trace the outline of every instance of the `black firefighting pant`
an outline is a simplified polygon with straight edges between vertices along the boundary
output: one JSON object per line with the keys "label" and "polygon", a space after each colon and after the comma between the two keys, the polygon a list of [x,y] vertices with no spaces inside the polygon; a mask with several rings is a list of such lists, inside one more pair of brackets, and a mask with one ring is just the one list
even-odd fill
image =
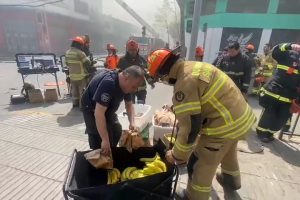
{"label": "black firefighting pant", "polygon": [[[87,109],[83,109],[83,115],[86,126],[86,132],[88,136],[89,145],[91,149],[97,149],[101,148],[101,143],[102,141],[99,133],[98,132],[95,119],[94,112]],[[108,116],[106,116],[106,124],[110,142],[111,147],[116,147],[118,143],[121,136],[122,131],[122,127],[118,120],[117,115],[115,114],[111,114]]]}
{"label": "black firefighting pant", "polygon": [[145,104],[146,100],[147,91],[145,90],[141,90],[133,94],[132,95],[132,102],[135,103],[135,101],[136,103],[135,98],[137,98],[137,103],[140,104]]}
{"label": "black firefighting pant", "polygon": [[291,103],[284,102],[272,97],[265,94],[264,96],[259,96],[259,101],[260,105],[265,109],[262,112],[262,114],[257,126],[256,130],[257,134],[261,134],[266,137],[270,137],[278,131],[285,125],[288,120],[292,115],[290,112],[290,109]]}

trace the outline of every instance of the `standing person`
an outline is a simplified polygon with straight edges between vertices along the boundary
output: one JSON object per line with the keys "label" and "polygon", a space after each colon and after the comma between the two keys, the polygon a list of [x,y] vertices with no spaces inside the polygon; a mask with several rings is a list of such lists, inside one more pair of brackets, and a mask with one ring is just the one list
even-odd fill
{"label": "standing person", "polygon": [[84,35],[80,37],[84,40],[83,50],[87,57],[88,55],[88,58],[91,54],[90,49],[90,39],[89,35]]}
{"label": "standing person", "polygon": [[241,91],[244,97],[246,98],[246,96],[250,82],[251,78],[251,68],[252,64],[250,59],[246,55],[241,53],[240,46],[238,42],[233,42],[228,45],[227,55],[216,59],[213,64],[229,76],[234,82]]}
{"label": "standing person", "polygon": [[260,71],[262,71],[263,76],[266,77],[266,82],[272,77],[273,71],[276,68],[277,64],[276,60],[272,57],[272,49],[274,47],[270,44],[268,43],[264,45],[263,50],[264,53],[258,57],[259,61],[259,66],[258,66]]}
{"label": "standing person", "polygon": [[[247,103],[240,91],[233,82],[226,74],[209,63],[201,62],[185,61],[179,58],[179,55],[167,50],[163,49],[154,51],[148,58],[148,63],[149,75],[155,79],[174,86],[173,101],[173,107],[178,123],[178,132],[177,139],[172,150],[168,151],[165,155],[169,163],[184,163],[188,160],[187,168],[188,170],[188,184],[183,198],[193,200],[205,200],[209,199],[212,181],[218,166],[221,162],[221,173],[217,173],[217,180],[223,187],[227,187],[233,190],[237,190],[241,187],[240,172],[237,157],[237,144],[239,139],[245,137],[248,131],[256,120],[251,108]],[[199,140],[195,138],[201,133]]]}
{"label": "standing person", "polygon": [[273,48],[272,56],[278,63],[274,74],[268,82],[262,87],[259,98],[259,104],[264,108],[256,130],[258,138],[263,142],[270,142],[274,140],[273,135],[282,128],[287,121],[291,116],[290,109],[293,99],[297,99],[299,95],[296,88],[300,86],[300,77],[299,73],[300,65],[299,59],[300,45],[291,43],[285,43],[277,45]]}
{"label": "standing person", "polygon": [[91,67],[91,62],[83,51],[84,41],[81,37],[77,36],[77,37],[73,38],[72,42],[71,47],[66,53],[66,64],[69,70],[69,74],[71,86],[71,96],[72,94],[73,107],[79,107],[81,106],[80,99],[83,91],[87,84],[89,75],[89,70],[92,66]]}
{"label": "standing person", "polygon": [[[138,44],[135,40],[129,40],[126,45],[126,52],[125,56],[121,57],[118,64],[118,68],[122,70],[123,70],[129,67],[130,66],[135,65],[139,66],[144,69],[146,69],[146,62],[144,58],[139,55],[139,51]],[[145,104],[146,100],[147,90],[146,91],[147,87],[145,80],[144,83],[139,87],[137,92],[133,93],[133,98],[132,100],[134,104],[136,102],[135,99],[136,97],[137,99],[137,103],[144,104]]]}
{"label": "standing person", "polygon": [[204,51],[204,50],[201,46],[197,46],[199,47],[196,47],[195,58],[196,61],[203,61]]}
{"label": "standing person", "polygon": [[[89,35],[84,35],[82,36],[81,36],[84,41],[83,50],[87,57],[89,57],[90,60],[92,64],[93,65],[97,63],[98,62],[93,59],[93,55],[90,50],[90,39]],[[88,84],[95,74],[97,70],[96,71],[96,67],[91,67],[87,68],[87,70],[89,74],[89,76],[87,80],[87,84]]]}
{"label": "standing person", "polygon": [[86,126],[86,132],[88,135],[89,144],[91,149],[96,149],[101,148],[104,154],[109,155],[111,147],[115,147],[117,145],[121,135],[122,129],[117,117],[116,113],[122,101],[125,100],[125,107],[128,114],[129,124],[130,124],[129,129],[134,129],[134,110],[131,99],[131,93],[137,90],[137,89],[142,83],[144,79],[144,72],[139,66],[131,66],[123,71],[111,70],[104,69],[94,77],[85,91],[82,97],[82,107],[84,119]]}
{"label": "standing person", "polygon": [[256,59],[257,61],[257,56],[255,52],[255,48],[253,44],[248,44],[245,49],[245,53],[249,58],[251,62],[251,76],[248,92],[251,93],[252,93],[253,88],[255,80],[255,72],[257,67],[256,63],[257,65]]}
{"label": "standing person", "polygon": [[105,68],[110,69],[116,69],[119,61],[119,58],[117,54],[116,55],[117,51],[117,50],[115,46],[111,44],[109,44],[107,49],[108,53],[108,57],[107,55],[106,60],[104,64]]}

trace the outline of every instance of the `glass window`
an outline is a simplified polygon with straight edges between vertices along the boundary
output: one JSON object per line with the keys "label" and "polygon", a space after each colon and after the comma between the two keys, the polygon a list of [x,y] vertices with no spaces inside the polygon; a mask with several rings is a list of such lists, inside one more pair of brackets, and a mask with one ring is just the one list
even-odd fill
{"label": "glass window", "polygon": [[300,30],[295,30],[279,29],[275,29],[277,30],[272,30],[271,38],[270,39],[270,43],[274,45],[285,42],[289,42],[300,43]]}
{"label": "glass window", "polygon": [[227,8],[227,12],[230,13],[267,13],[269,2],[271,0],[228,0]]}
{"label": "glass window", "polygon": [[[215,12],[216,4],[216,0],[202,0],[202,3],[201,16],[214,14]],[[193,16],[195,0],[189,0],[187,4],[187,17],[191,17]]]}
{"label": "glass window", "polygon": [[277,13],[284,14],[300,14],[300,1],[298,0],[280,0],[279,2],[278,9]]}
{"label": "glass window", "polygon": [[216,4],[216,0],[203,0],[202,7],[201,16],[214,14],[215,12]]}
{"label": "glass window", "polygon": [[189,0],[187,4],[186,10],[187,8],[186,14],[187,12],[187,17],[192,17],[193,15],[194,10],[194,6],[195,0]]}

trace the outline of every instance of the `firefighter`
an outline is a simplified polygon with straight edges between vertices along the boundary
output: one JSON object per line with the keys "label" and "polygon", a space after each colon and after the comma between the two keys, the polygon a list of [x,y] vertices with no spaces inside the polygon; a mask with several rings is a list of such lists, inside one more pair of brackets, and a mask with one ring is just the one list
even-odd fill
{"label": "firefighter", "polygon": [[257,56],[255,52],[255,48],[253,44],[248,44],[245,49],[245,53],[249,58],[251,62],[251,77],[248,91],[251,93],[253,92],[253,87],[255,83],[255,73],[257,66]]}
{"label": "firefighter", "polygon": [[109,44],[107,49],[108,53],[108,56],[106,58],[105,65],[104,63],[105,68],[110,69],[116,69],[119,61],[119,58],[117,54],[116,55],[117,51],[117,50],[115,46],[111,44]]}
{"label": "firefighter", "polygon": [[244,54],[241,53],[240,46],[238,42],[233,42],[228,45],[228,48],[227,53],[225,56],[221,56],[216,59],[213,63],[213,64],[227,74],[235,83],[241,91],[245,98],[248,91],[249,86],[251,78],[251,67],[252,63],[248,56]]}
{"label": "firefighter", "polygon": [[[139,55],[139,50],[138,43],[134,40],[130,39],[132,40],[128,40],[126,44],[126,52],[125,56],[121,57],[118,64],[118,68],[122,70],[123,70],[133,65],[135,65],[139,66],[145,70],[146,70],[146,62],[144,58]],[[145,81],[143,85],[139,87],[137,92],[133,93],[133,98],[132,100],[134,104],[135,102],[135,98],[137,98],[137,103],[141,104],[145,104],[147,92],[147,86]]]}
{"label": "firefighter", "polygon": [[122,127],[118,120],[116,113],[122,101],[125,100],[125,107],[128,114],[129,125],[129,129],[134,129],[134,110],[131,99],[133,95],[129,94],[137,89],[142,83],[144,79],[144,72],[139,66],[132,66],[121,72],[117,70],[110,70],[104,69],[97,74],[92,80],[82,95],[82,108],[84,119],[86,126],[86,132],[88,135],[89,144],[91,149],[97,149],[101,148],[102,153],[106,155],[110,155],[111,147],[116,147],[119,141],[122,131]]}
{"label": "firefighter", "polygon": [[[169,150],[166,154],[167,162],[180,164],[184,163],[188,160],[187,168],[188,170],[188,183],[187,188],[184,193],[185,198],[193,200],[203,200],[209,199],[212,181],[218,166],[221,162],[221,173],[217,173],[217,181],[224,187],[236,190],[241,187],[240,174],[237,157],[237,144],[239,139],[245,137],[248,131],[256,120],[251,108],[247,103],[240,91],[229,77],[223,72],[209,63],[202,62],[186,61],[179,58],[179,55],[165,49],[153,51],[148,58],[148,65],[149,75],[155,79],[174,86],[173,107],[178,123],[178,132],[177,139],[172,150]],[[200,140],[196,139],[201,130]]]}
{"label": "firefighter", "polygon": [[86,55],[86,56],[90,56],[91,52],[90,51],[90,39],[89,35],[82,35],[84,36],[80,36],[83,40],[84,41],[83,50]]}
{"label": "firefighter", "polygon": [[197,46],[199,47],[196,47],[195,58],[196,61],[203,61],[204,51],[204,50],[201,46]]}
{"label": "firefighter", "polygon": [[259,100],[259,104],[264,108],[256,130],[258,138],[263,142],[270,142],[274,140],[273,135],[282,128],[287,121],[291,116],[290,110],[291,104],[293,99],[295,99],[299,96],[297,93],[297,89],[300,85],[300,80],[299,69],[300,64],[299,59],[300,45],[296,44],[287,43],[283,43],[278,45],[273,48],[272,56],[276,61],[278,63],[272,77],[262,88],[260,92]]}
{"label": "firefighter", "polygon": [[86,87],[88,80],[89,76],[88,69],[93,68],[91,65],[91,62],[86,55],[83,50],[84,50],[84,41],[82,37],[76,36],[78,37],[73,38],[72,42],[71,47],[66,53],[66,63],[69,70],[69,74],[71,85],[71,93],[73,101],[73,107],[80,107],[80,98],[85,87]]}
{"label": "firefighter", "polygon": [[264,54],[260,56],[259,57],[259,69],[262,73],[263,76],[266,77],[266,83],[269,80],[273,73],[273,70],[276,68],[277,64],[276,60],[272,57],[272,45],[268,43],[264,45],[263,50]]}

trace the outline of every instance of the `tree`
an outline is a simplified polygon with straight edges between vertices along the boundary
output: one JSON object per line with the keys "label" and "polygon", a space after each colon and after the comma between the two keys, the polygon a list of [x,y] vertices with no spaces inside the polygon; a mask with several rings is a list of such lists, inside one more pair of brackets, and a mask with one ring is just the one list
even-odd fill
{"label": "tree", "polygon": [[169,35],[172,38],[174,43],[180,40],[180,15],[179,11],[177,7],[177,4],[175,0],[164,0],[162,6],[158,9],[156,14],[155,17],[154,27],[159,30],[160,34],[164,33],[165,38],[168,38],[168,44],[169,42]]}

